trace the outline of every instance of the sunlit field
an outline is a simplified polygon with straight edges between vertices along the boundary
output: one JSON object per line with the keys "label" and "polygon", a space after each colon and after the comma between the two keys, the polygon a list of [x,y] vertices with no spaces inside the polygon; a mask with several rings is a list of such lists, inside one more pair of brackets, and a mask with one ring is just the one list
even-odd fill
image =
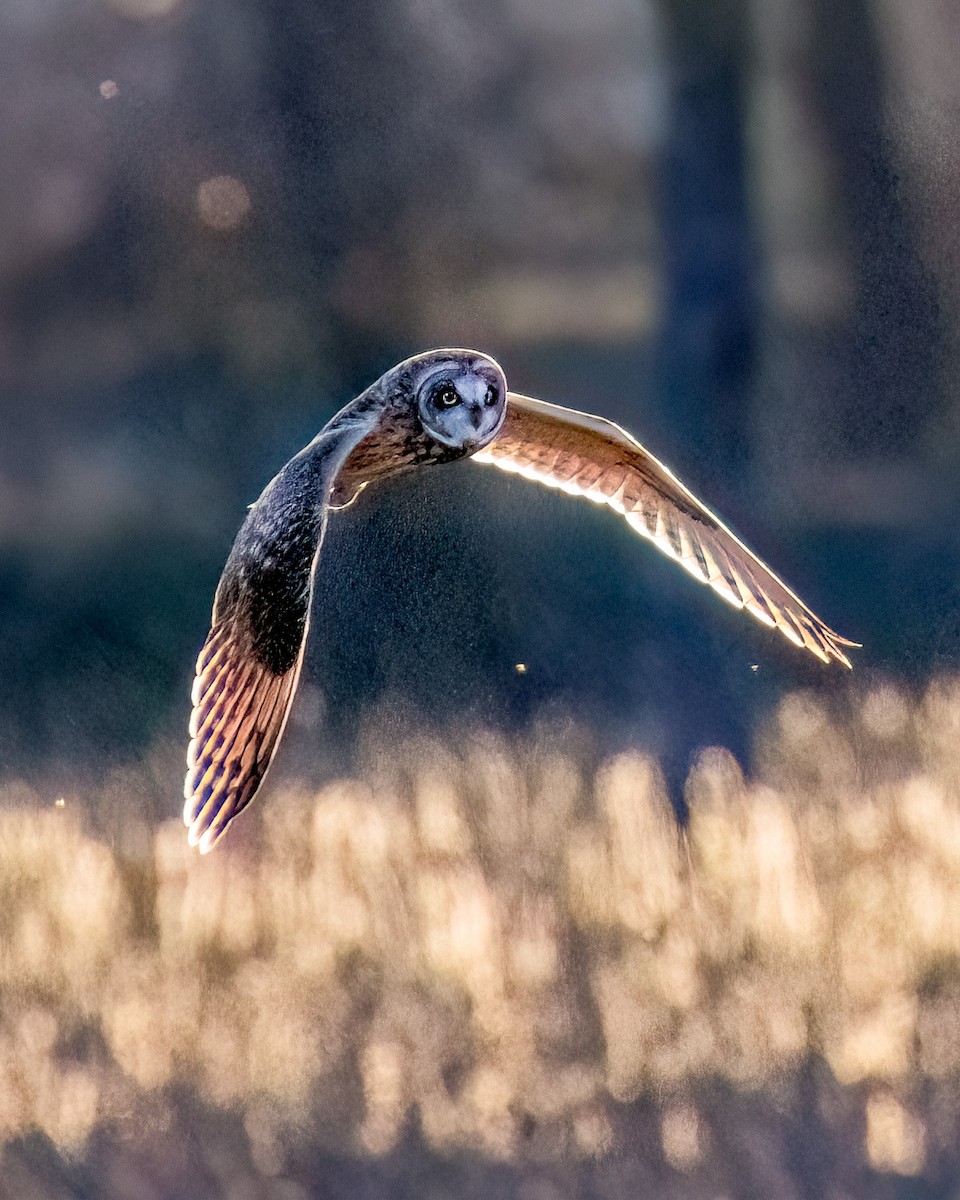
{"label": "sunlit field", "polygon": [[687,781],[688,824],[678,827],[656,763],[637,753],[613,758],[589,773],[577,760],[575,734],[512,743],[480,733],[458,754],[438,741],[367,748],[365,771],[315,792],[274,787],[210,857],[189,851],[179,818],[154,826],[148,820],[170,753],[104,782],[100,795],[39,796],[11,782],[0,796],[0,1196],[277,1198],[348,1195],[573,1197],[918,1195],[916,1176],[944,1189],[960,1170],[960,681],[940,679],[918,697],[879,683],[832,707],[809,692],[789,696],[760,735],[753,779],[722,749],[705,750]]}

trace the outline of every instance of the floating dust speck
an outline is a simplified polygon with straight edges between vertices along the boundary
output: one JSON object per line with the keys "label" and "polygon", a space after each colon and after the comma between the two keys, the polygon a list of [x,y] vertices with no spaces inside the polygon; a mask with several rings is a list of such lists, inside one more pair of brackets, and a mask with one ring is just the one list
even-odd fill
{"label": "floating dust speck", "polygon": [[99,93],[102,99],[106,100],[110,100],[116,97],[119,93],[119,87],[115,80],[107,79],[101,82],[99,86]]}
{"label": "floating dust speck", "polygon": [[527,667],[525,663],[520,662],[520,663],[515,664],[515,672],[522,675],[527,673]]}
{"label": "floating dust speck", "polygon": [[200,219],[206,226],[219,232],[231,232],[245,220],[251,209],[251,200],[248,190],[242,181],[230,175],[218,175],[205,180],[197,187],[196,204]]}
{"label": "floating dust speck", "polygon": [[65,797],[58,797],[55,801],[55,808],[60,809],[64,809],[66,805]]}

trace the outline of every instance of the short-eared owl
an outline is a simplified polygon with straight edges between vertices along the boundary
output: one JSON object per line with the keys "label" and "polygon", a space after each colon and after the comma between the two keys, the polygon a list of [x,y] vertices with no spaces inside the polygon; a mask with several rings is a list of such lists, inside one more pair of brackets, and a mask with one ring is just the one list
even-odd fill
{"label": "short-eared owl", "polygon": [[288,462],[251,507],[232,547],[216,592],[210,631],[198,659],[193,689],[184,813],[191,843],[207,852],[260,788],[283,732],[303,662],[313,579],[329,512],[350,502],[368,484],[410,468],[467,457],[612,507],[641,535],[722,596],[822,659],[850,665],[843,647],[857,645],[833,632],[662,464],[621,428],[606,420],[508,392],[498,363],[477,351],[443,349],[422,354],[397,365],[334,416],[314,440]]}

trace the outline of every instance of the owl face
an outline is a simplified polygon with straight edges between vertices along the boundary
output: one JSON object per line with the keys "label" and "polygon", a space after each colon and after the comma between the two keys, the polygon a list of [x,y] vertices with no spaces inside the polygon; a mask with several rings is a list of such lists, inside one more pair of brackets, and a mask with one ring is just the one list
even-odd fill
{"label": "owl face", "polygon": [[463,351],[439,351],[425,355],[415,362],[414,387],[418,414],[425,431],[444,446],[473,453],[487,445],[499,432],[506,413],[507,391],[503,372],[494,360],[477,352]]}

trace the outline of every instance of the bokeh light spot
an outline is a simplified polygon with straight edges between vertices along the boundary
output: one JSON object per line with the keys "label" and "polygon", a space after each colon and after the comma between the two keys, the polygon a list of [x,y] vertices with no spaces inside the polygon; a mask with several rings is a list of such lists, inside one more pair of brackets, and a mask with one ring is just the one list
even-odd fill
{"label": "bokeh light spot", "polygon": [[916,1175],[922,1170],[924,1159],[924,1127],[892,1096],[886,1093],[871,1095],[867,1103],[866,1118],[866,1147],[870,1164],[880,1170],[890,1170],[902,1175]]}
{"label": "bokeh light spot", "polygon": [[196,204],[201,221],[208,227],[221,232],[229,232],[237,228],[248,215],[251,209],[251,201],[248,190],[241,180],[229,175],[221,175],[212,177],[202,182],[197,189]]}
{"label": "bokeh light spot", "polygon": [[690,1105],[681,1103],[666,1108],[661,1119],[661,1140],[665,1159],[677,1170],[688,1171],[696,1167],[702,1158],[704,1136],[697,1110]]}

